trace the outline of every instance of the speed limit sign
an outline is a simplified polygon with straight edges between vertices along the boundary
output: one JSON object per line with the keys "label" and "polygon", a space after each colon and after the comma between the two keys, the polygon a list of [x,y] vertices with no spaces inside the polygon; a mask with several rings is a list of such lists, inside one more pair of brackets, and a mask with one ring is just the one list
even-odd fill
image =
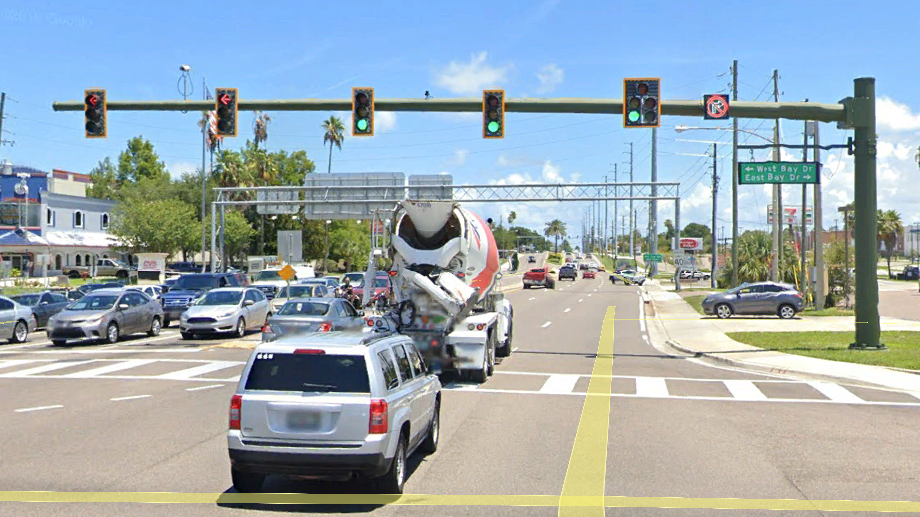
{"label": "speed limit sign", "polygon": [[684,259],[682,258],[675,258],[675,264],[678,265],[683,265],[684,263]]}

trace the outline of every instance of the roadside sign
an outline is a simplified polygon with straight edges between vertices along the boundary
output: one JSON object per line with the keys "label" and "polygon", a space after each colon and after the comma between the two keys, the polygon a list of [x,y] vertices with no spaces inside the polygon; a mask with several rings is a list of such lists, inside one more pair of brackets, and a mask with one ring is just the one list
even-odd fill
{"label": "roadside sign", "polygon": [[645,262],[662,262],[663,258],[661,254],[653,254],[647,253],[643,255],[643,257]]}
{"label": "roadside sign", "polygon": [[728,119],[730,115],[730,104],[728,96],[724,94],[708,94],[703,96],[705,110],[704,111],[704,120],[719,120]]}
{"label": "roadside sign", "polygon": [[284,280],[289,282],[295,278],[296,273],[292,266],[289,264],[283,267],[278,273],[280,277]]}
{"label": "roadside sign", "polygon": [[[784,206],[783,209],[784,215],[783,220],[783,224],[801,224],[801,217],[802,211],[801,206]],[[806,224],[813,224],[813,207],[807,205],[806,210]],[[774,216],[774,209],[772,205],[767,205],[767,214],[768,224],[772,224]]]}
{"label": "roadside sign", "polygon": [[817,162],[771,162],[738,162],[738,184],[818,184]]}

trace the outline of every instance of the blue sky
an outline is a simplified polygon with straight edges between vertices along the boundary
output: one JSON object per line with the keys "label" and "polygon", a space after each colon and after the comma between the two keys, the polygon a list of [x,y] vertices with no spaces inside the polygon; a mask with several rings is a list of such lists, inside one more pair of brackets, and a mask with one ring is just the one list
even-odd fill
{"label": "blue sky", "polygon": [[[176,99],[180,64],[191,64],[195,98],[201,98],[203,76],[209,87],[238,87],[242,98],[348,98],[352,86],[374,86],[378,97],[421,97],[426,89],[436,98],[478,96],[483,88],[503,87],[509,97],[620,97],[623,77],[661,76],[663,99],[698,99],[705,93],[728,92],[732,59],[738,59],[741,100],[770,100],[772,69],[779,69],[781,99],[833,102],[852,94],[853,77],[876,76],[879,99],[879,207],[900,210],[906,222],[920,221],[916,184],[918,169],[911,157],[920,141],[920,100],[916,29],[920,3],[888,1],[863,10],[839,1],[701,4],[675,1],[617,2],[426,2],[412,1],[345,4],[333,2],[113,3],[82,7],[72,3],[7,0],[0,9],[0,26],[5,48],[0,87],[8,96],[2,137],[16,144],[0,148],[0,156],[18,164],[86,172],[106,156],[114,156],[138,133],[151,140],[174,175],[200,165],[200,139],[194,113],[110,112],[107,140],[85,140],[80,112],[56,113],[49,108],[54,100],[78,100],[86,87],[107,87],[109,99]],[[650,130],[624,130],[619,116],[508,114],[504,140],[482,140],[477,114],[379,113],[374,139],[348,138],[333,159],[333,172],[401,171],[407,174],[451,173],[458,183],[601,180],[618,164],[620,181],[627,179],[627,142],[634,142],[634,181],[647,181],[650,174]],[[674,126],[716,127],[698,118],[666,117],[659,132],[659,181],[681,181],[682,221],[711,224],[710,159],[687,155],[708,153],[709,144],[684,140],[731,142],[724,131],[674,132]],[[269,149],[306,149],[322,173],[328,165],[319,123],[330,113],[270,112]],[[581,204],[503,205],[481,207],[483,214],[494,217],[516,210],[521,223],[537,228],[555,216],[567,221],[570,235],[579,235],[583,208]],[[826,227],[833,226],[835,207],[852,199],[852,162],[843,152],[823,153]],[[746,185],[740,190],[742,228],[766,227],[767,188]],[[730,145],[720,146],[719,225],[730,231]],[[830,124],[821,124],[821,143],[843,143],[847,134]],[[802,123],[785,122],[781,131],[786,141],[801,142]],[[741,126],[769,137],[772,122],[742,119]],[[636,202],[640,228],[646,228],[647,208]],[[661,203],[660,220],[673,216],[673,203]],[[801,200],[801,189],[787,186],[785,199]],[[242,113],[240,126],[250,128],[252,113]],[[867,43],[860,48],[849,46],[858,34]],[[243,144],[240,138],[225,141],[232,148]]]}

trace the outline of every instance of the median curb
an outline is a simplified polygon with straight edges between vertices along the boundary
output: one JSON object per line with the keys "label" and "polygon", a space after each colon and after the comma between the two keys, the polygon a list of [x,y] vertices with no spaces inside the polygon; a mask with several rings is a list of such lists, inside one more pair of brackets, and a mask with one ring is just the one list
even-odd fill
{"label": "median curb", "polygon": [[[769,365],[751,361],[726,357],[724,352],[706,352],[697,350],[681,344],[672,337],[662,319],[658,304],[654,297],[650,297],[651,304],[654,308],[654,318],[649,318],[646,313],[646,320],[652,319],[657,329],[665,335],[665,346],[682,353],[691,355],[706,362],[735,367],[750,371],[771,375],[793,377],[804,377],[808,380],[814,380],[899,391],[912,391],[908,388],[895,386],[879,382],[874,382],[853,377],[823,373],[814,370],[792,367],[785,365]],[[732,340],[725,334],[726,339],[738,344],[739,348],[746,348],[751,349],[737,353],[769,354],[781,361],[803,357],[751,346]],[[894,369],[878,366],[827,360],[814,358],[808,358],[814,360],[846,365],[855,364],[860,366],[877,368],[895,373]]]}

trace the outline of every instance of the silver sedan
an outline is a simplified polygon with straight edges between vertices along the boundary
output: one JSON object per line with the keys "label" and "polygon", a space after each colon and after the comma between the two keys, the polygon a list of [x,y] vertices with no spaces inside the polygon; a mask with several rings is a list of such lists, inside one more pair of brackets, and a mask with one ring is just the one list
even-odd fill
{"label": "silver sedan", "polygon": [[47,333],[53,344],[59,346],[72,339],[101,339],[111,344],[116,343],[121,336],[139,332],[146,332],[150,337],[159,335],[163,319],[163,310],[159,303],[141,292],[121,289],[99,289],[72,303],[63,310],[49,319]]}
{"label": "silver sedan", "polygon": [[238,337],[243,338],[247,330],[261,328],[272,315],[271,305],[261,290],[254,288],[239,288],[233,287],[213,289],[193,303],[180,317],[180,332],[183,339],[193,339],[197,334],[211,335],[222,333],[232,333]]}
{"label": "silver sedan", "polygon": [[367,325],[363,311],[358,311],[346,300],[339,298],[298,298],[285,303],[276,315],[272,317],[263,329],[262,338],[263,342],[271,341],[282,335],[286,335],[364,329]]}
{"label": "silver sedan", "polygon": [[28,334],[36,329],[37,324],[31,308],[27,306],[19,304],[4,296],[0,296],[0,339],[6,339],[11,343],[20,343],[26,341]]}

